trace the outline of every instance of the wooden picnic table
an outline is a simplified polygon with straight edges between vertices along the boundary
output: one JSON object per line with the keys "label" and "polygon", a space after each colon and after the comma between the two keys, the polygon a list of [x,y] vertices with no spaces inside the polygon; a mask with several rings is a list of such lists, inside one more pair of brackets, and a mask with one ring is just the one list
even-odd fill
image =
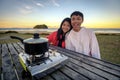
{"label": "wooden picnic table", "polygon": [[[69,57],[68,63],[64,66],[57,70],[51,73],[40,79],[41,80],[120,80],[120,65],[110,63],[103,60],[101,60],[84,55],[76,52],[61,48],[60,47],[50,46],[50,49],[55,49],[59,52]],[[24,48],[23,44],[19,43],[10,43],[6,44],[0,44],[0,52],[2,56],[2,66],[1,79],[6,80],[23,80],[21,74],[21,73],[23,69],[18,59],[18,55],[20,52],[24,52]]]}

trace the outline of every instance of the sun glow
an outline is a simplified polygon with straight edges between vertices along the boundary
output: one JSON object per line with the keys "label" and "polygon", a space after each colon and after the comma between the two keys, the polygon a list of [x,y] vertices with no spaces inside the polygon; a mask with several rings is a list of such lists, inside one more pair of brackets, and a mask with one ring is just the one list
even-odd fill
{"label": "sun glow", "polygon": [[[83,26],[90,28],[120,28],[120,4],[119,6],[120,0],[113,0],[115,1],[109,0],[100,1],[98,2],[97,0],[93,1],[90,1],[90,3],[87,3],[85,2],[90,0],[81,0],[73,1],[71,0],[63,2],[62,0],[59,1],[57,0],[56,1],[57,4],[53,3],[52,0],[49,0],[47,3],[47,0],[44,1],[40,0],[36,0],[35,2],[32,0],[28,0],[24,1],[20,0],[0,0],[0,28],[32,28],[37,25],[45,24],[46,25],[50,28],[58,28],[60,25],[62,21],[65,17],[70,17],[71,13],[76,10],[81,11],[84,15],[84,21],[82,25]],[[67,7],[68,3],[72,5],[72,4],[76,4],[75,5],[71,7],[72,6],[68,6]]]}

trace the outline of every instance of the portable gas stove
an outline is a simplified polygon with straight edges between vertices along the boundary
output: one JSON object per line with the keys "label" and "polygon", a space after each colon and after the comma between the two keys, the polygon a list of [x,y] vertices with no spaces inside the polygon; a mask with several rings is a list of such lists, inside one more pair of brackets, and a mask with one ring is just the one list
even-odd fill
{"label": "portable gas stove", "polygon": [[19,56],[20,63],[22,64],[22,68],[23,67],[25,72],[29,73],[33,80],[34,79],[38,79],[52,72],[66,64],[66,63],[68,59],[68,57],[60,53],[55,50],[53,50],[49,49],[46,53],[45,51],[45,55],[31,55],[24,53],[20,53]]}
{"label": "portable gas stove", "polygon": [[59,53],[55,50],[53,50],[49,49],[49,43],[47,38],[45,38],[39,37],[39,34],[37,33],[35,33],[32,38],[24,39],[21,38],[16,36],[9,36],[13,39],[17,39],[19,40],[23,43],[24,47],[25,53],[24,52],[19,54],[19,59],[21,64],[24,69],[22,72],[22,76],[23,78],[26,77],[30,77],[30,79],[28,80],[33,79],[38,79],[57,69],[64,65],[67,62],[68,58],[68,57]]}

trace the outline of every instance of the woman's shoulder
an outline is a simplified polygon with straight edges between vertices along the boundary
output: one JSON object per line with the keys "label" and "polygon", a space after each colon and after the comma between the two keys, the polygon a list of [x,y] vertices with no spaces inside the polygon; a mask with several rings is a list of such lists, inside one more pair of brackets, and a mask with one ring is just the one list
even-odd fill
{"label": "woman's shoulder", "polygon": [[51,33],[46,37],[48,38],[52,38],[52,37],[57,35],[57,31],[55,31]]}
{"label": "woman's shoulder", "polygon": [[56,35],[57,33],[57,31],[55,31],[50,34],[51,35]]}

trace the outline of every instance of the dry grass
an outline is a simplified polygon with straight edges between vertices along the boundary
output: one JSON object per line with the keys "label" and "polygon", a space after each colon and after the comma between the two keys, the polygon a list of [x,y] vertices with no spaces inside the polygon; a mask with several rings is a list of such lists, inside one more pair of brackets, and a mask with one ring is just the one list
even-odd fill
{"label": "dry grass", "polygon": [[115,34],[117,35],[113,34],[115,35],[99,35],[101,34],[97,35],[98,40],[100,48],[101,54],[102,59],[108,61],[112,62],[113,63],[120,64],[120,34]]}
{"label": "dry grass", "polygon": [[[33,35],[32,33],[23,33],[25,34],[21,33],[1,33],[0,36],[0,44],[9,43],[14,42],[18,42],[20,40],[12,39],[11,40],[10,36],[15,36],[20,37],[24,39],[30,38],[34,36]],[[45,34],[43,33],[39,35],[41,36],[39,37],[44,37],[49,34]]]}

